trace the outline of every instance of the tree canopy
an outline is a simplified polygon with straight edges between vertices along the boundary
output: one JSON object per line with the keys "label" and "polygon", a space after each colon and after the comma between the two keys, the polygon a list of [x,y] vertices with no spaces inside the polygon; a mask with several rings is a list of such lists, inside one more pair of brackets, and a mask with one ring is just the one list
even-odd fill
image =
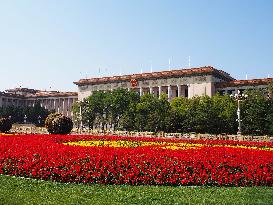
{"label": "tree canopy", "polygon": [[[82,117],[82,123],[90,128],[93,128],[135,131],[148,131],[157,132],[161,131],[168,132],[192,132],[217,134],[222,133],[234,134],[238,131],[237,112],[237,101],[227,95],[222,96],[218,94],[212,97],[204,96],[194,97],[190,99],[181,97],[175,98],[169,102],[165,93],[158,98],[148,93],[142,96],[135,92],[122,89],[117,89],[112,91],[97,91],[83,101],[74,105],[73,110],[75,116],[79,119],[79,112],[81,107]],[[252,90],[247,91],[249,97],[241,102],[242,128],[243,133],[248,134],[273,134],[273,112],[272,91],[273,85],[267,90]]]}
{"label": "tree canopy", "polygon": [[[46,118],[50,112],[46,109],[42,107],[41,107],[39,102],[36,102],[33,107],[18,107],[12,106],[4,107],[0,107],[0,117],[3,117],[10,118],[10,120],[14,123],[24,123],[25,119],[28,123],[32,123],[41,126],[43,126]],[[26,115],[26,120],[25,118]]]}

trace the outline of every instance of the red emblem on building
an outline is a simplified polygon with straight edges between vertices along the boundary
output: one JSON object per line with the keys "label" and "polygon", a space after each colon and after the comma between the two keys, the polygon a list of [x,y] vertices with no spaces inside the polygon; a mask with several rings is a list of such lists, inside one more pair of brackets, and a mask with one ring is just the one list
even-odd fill
{"label": "red emblem on building", "polygon": [[131,79],[131,81],[130,82],[132,87],[137,87],[138,85],[138,81],[135,79]]}

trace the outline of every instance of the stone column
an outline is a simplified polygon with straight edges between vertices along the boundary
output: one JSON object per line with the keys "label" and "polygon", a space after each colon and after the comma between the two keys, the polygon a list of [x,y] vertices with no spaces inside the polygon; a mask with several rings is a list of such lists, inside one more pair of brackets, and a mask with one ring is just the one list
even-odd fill
{"label": "stone column", "polygon": [[65,114],[65,97],[63,100],[63,114]]}
{"label": "stone column", "polygon": [[70,117],[70,98],[68,96],[67,101],[67,116]]}
{"label": "stone column", "polygon": [[171,100],[172,94],[171,85],[168,85],[168,100]]}
{"label": "stone column", "polygon": [[177,85],[178,92],[178,96],[176,97],[181,97],[181,85]]}
{"label": "stone column", "polygon": [[55,113],[56,111],[56,100],[54,98],[53,102],[53,106]]}
{"label": "stone column", "polygon": [[68,118],[69,115],[69,96],[66,101],[66,114]]}
{"label": "stone column", "polygon": [[158,95],[160,95],[157,97],[161,97],[160,96],[162,92],[162,86],[158,86],[159,91]]}
{"label": "stone column", "polygon": [[153,95],[153,87],[150,87],[149,90],[151,95]]}
{"label": "stone column", "polygon": [[143,94],[143,89],[144,88],[140,87],[140,96],[144,95]]}

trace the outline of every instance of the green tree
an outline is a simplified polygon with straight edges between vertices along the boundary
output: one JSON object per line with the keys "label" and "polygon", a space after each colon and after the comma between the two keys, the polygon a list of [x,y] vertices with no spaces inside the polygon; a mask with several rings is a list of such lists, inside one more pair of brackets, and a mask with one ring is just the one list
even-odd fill
{"label": "green tree", "polygon": [[212,113],[213,113],[211,118],[211,126],[210,130],[214,133],[218,134],[221,133],[225,133],[234,134],[237,132],[237,128],[238,126],[236,120],[237,116],[236,114],[237,106],[235,100],[230,97],[230,96],[226,95],[222,96],[218,94],[211,98],[212,100]]}
{"label": "green tree", "polygon": [[170,114],[171,106],[170,107],[170,102],[168,100],[168,96],[166,94],[162,94],[158,100],[158,110],[157,108],[156,112],[158,116],[158,126],[155,131],[165,131],[166,133],[168,126],[167,121]]}
{"label": "green tree", "polygon": [[89,96],[87,100],[89,108],[89,114],[94,115],[93,118],[95,115],[95,120],[94,120],[96,127],[98,127],[104,130],[105,128],[105,124],[106,126],[109,121],[110,117],[111,99],[111,92],[109,91],[103,92],[105,91],[96,91],[90,96]]}
{"label": "green tree", "polygon": [[189,131],[192,131],[200,133],[211,132],[210,127],[211,119],[212,115],[211,108],[211,99],[207,96],[200,96],[198,97],[193,97],[189,102],[189,108],[187,114],[187,123],[189,127]]}
{"label": "green tree", "polygon": [[188,128],[187,119],[187,112],[189,108],[189,99],[187,98],[181,97],[177,97],[172,100],[170,104],[170,110],[166,120],[166,131],[169,132],[187,132]]}
{"label": "green tree", "polygon": [[141,96],[140,101],[136,106],[136,124],[140,131],[155,131],[153,132],[161,131],[165,131],[166,127],[166,118],[169,113],[170,107],[168,100],[166,95],[163,95],[159,98],[152,96],[154,95],[148,94],[144,94],[146,95]]}
{"label": "green tree", "polygon": [[266,127],[268,132],[267,133],[267,134],[272,135],[273,135],[273,99],[272,97],[268,99],[268,107],[267,114],[268,112],[266,122],[267,122]]}
{"label": "green tree", "polygon": [[266,124],[265,126],[267,130],[267,134],[269,135],[273,135],[273,83],[272,83],[268,86],[267,93],[267,109]]}
{"label": "green tree", "polygon": [[268,129],[265,125],[269,124],[268,123],[268,101],[267,96],[263,90],[259,89],[254,89],[256,90],[250,90],[246,92],[248,96],[248,98],[247,99],[242,101],[241,111],[242,115],[242,132],[246,134],[255,134],[260,135],[268,133]]}
{"label": "green tree", "polygon": [[79,118],[80,106],[81,104],[82,120],[83,124],[88,125],[91,129],[94,124],[96,128],[97,127],[104,129],[107,127],[114,129],[121,129],[134,130],[136,126],[135,125],[136,105],[139,101],[139,96],[136,92],[123,89],[117,89],[111,92],[109,91],[106,92],[102,91],[96,91],[90,96],[85,99],[84,102],[78,102],[73,105],[73,111],[74,121],[79,125]]}
{"label": "green tree", "polygon": [[92,129],[93,128],[96,117],[95,108],[95,104],[90,102],[89,103],[90,98],[86,98],[88,99],[84,100],[82,111],[82,119],[84,123],[84,125],[88,127],[90,129]]}
{"label": "green tree", "polygon": [[77,127],[79,128],[82,121],[82,124],[90,129],[92,129],[96,117],[93,104],[89,102],[90,98],[90,97],[87,98],[83,100],[85,101],[82,102],[78,101],[73,104],[72,108],[73,116],[73,120]]}
{"label": "green tree", "polygon": [[134,91],[129,91],[128,94],[129,103],[128,104],[126,107],[126,109],[120,118],[119,123],[119,128],[125,130],[131,131],[136,130],[138,130],[136,121],[137,111],[137,105],[140,101],[140,97],[138,93]]}
{"label": "green tree", "polygon": [[36,102],[33,107],[18,107],[12,106],[4,107],[0,108],[0,116],[3,117],[10,118],[13,123],[23,123],[24,121],[24,116],[27,116],[27,121],[30,123],[37,124],[35,125],[43,126],[46,118],[48,116],[49,112],[48,110],[42,107],[41,107],[39,102]]}
{"label": "green tree", "polygon": [[124,89],[116,89],[112,91],[111,95],[112,95],[111,99],[110,116],[111,127],[115,128],[120,127],[120,123],[119,123],[121,118],[128,109],[131,102],[130,95],[128,91]]}

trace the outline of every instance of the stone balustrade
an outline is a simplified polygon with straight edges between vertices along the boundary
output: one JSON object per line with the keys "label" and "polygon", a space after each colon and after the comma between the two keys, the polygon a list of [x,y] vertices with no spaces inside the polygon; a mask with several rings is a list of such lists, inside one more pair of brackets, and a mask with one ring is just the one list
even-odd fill
{"label": "stone balustrade", "polygon": [[[73,128],[71,134],[86,135],[97,135],[102,136],[106,135],[115,136],[138,137],[151,137],[175,139],[190,139],[213,140],[230,140],[245,141],[268,142],[273,142],[273,136],[256,136],[248,135],[250,136],[240,135],[234,135],[222,134],[216,135],[210,134],[188,133],[168,133],[160,132],[156,133],[152,132],[145,132],[127,131],[123,131],[101,130],[97,129],[91,130],[85,129],[81,130],[79,129]],[[42,127],[37,127],[33,125],[17,125],[12,127],[11,132],[15,133],[24,134],[48,134],[46,128]]]}

